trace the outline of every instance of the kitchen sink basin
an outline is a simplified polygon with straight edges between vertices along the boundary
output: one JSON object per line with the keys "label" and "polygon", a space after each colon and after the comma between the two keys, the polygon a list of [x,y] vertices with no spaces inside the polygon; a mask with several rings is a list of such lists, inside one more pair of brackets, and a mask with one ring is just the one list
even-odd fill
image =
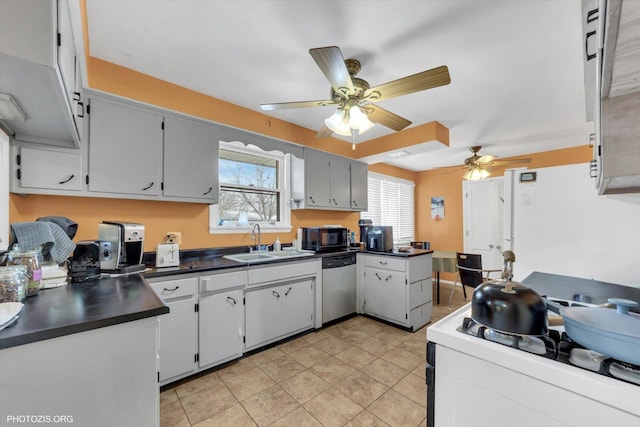
{"label": "kitchen sink basin", "polygon": [[305,250],[283,250],[285,251],[272,252],[268,253],[273,256],[281,259],[284,258],[289,258],[298,257],[309,256],[313,255],[316,252]]}
{"label": "kitchen sink basin", "polygon": [[292,258],[295,258],[313,255],[314,251],[296,250],[286,250],[288,251],[268,252],[259,252],[245,253],[229,255],[223,257],[238,262],[247,263],[266,262],[272,260]]}
{"label": "kitchen sink basin", "polygon": [[225,258],[240,262],[250,262],[263,261],[271,259],[276,259],[276,257],[266,253],[241,253],[243,254],[225,255]]}

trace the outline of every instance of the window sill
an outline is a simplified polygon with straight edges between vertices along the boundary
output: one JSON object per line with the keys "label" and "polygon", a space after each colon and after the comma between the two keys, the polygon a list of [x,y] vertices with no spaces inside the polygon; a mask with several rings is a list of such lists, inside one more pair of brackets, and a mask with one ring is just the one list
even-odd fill
{"label": "window sill", "polygon": [[[218,226],[214,227],[209,227],[209,234],[244,234],[252,232],[252,226]],[[260,224],[260,231],[262,234],[267,233],[284,233],[289,232],[293,229],[290,225],[264,225]]]}

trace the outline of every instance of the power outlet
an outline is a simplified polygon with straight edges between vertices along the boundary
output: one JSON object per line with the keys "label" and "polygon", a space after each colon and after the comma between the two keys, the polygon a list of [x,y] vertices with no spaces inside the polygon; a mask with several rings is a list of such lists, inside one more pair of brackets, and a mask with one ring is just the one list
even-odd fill
{"label": "power outlet", "polygon": [[167,236],[170,237],[170,241],[179,245],[181,244],[181,232],[175,232],[171,231],[166,233]]}

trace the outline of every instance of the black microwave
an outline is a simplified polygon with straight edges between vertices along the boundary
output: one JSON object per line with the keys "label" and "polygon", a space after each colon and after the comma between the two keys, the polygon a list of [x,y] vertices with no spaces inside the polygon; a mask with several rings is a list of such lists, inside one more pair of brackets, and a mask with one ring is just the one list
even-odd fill
{"label": "black microwave", "polygon": [[328,252],[344,250],[348,249],[348,232],[347,228],[341,227],[311,227],[311,228],[302,228],[302,249],[307,250],[312,250],[316,252]]}

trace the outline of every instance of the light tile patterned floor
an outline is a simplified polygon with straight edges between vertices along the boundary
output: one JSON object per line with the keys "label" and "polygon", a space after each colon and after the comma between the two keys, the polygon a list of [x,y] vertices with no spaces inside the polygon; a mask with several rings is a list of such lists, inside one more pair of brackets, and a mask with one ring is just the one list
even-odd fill
{"label": "light tile patterned floor", "polygon": [[[425,328],[412,333],[364,316],[357,316],[331,326],[304,335],[261,352],[250,355],[219,368],[163,388],[160,399],[160,419],[162,427],[186,426],[308,426],[426,426],[426,404],[425,367],[426,355]],[[435,305],[432,321],[436,321],[450,313],[447,306],[451,285],[441,284],[441,305]],[[454,295],[453,309],[466,303],[458,286]]]}

